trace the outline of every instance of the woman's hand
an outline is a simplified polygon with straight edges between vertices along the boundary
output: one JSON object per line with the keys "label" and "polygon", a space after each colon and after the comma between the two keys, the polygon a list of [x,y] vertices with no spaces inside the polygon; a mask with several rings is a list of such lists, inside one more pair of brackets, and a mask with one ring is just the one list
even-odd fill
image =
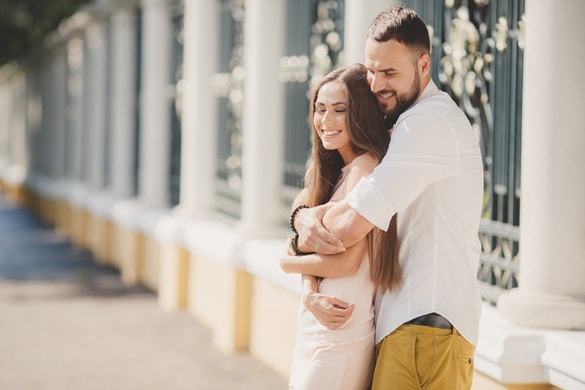
{"label": "woman's hand", "polygon": [[312,313],[321,324],[332,329],[337,329],[345,324],[352,314],[355,306],[349,304],[334,297],[329,296],[313,291],[305,291],[302,298],[304,306]]}
{"label": "woman's hand", "polygon": [[296,214],[295,222],[295,227],[299,235],[297,242],[299,249],[305,252],[316,252],[322,254],[335,254],[345,251],[343,243],[329,232],[322,223],[322,219],[326,212],[334,203],[329,203],[317,207],[302,209]]}
{"label": "woman's hand", "polygon": [[317,278],[311,275],[304,274],[302,278],[303,294],[302,298],[304,306],[310,311],[321,324],[332,329],[337,329],[345,324],[352,314],[355,306],[347,303],[334,297],[325,295],[318,292],[319,282]]}

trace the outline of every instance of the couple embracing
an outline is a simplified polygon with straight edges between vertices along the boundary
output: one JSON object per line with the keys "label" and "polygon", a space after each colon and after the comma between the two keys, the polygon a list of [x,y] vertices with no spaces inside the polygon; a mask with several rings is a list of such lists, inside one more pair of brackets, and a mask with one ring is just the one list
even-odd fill
{"label": "couple embracing", "polygon": [[302,274],[303,294],[299,310],[298,333],[289,383],[290,389],[470,389],[472,384],[475,346],[477,342],[481,301],[476,274],[481,250],[478,235],[483,193],[483,169],[478,142],[467,118],[447,94],[439,90],[430,78],[430,40],[426,25],[414,11],[400,6],[382,12],[372,21],[366,35],[365,65],[358,64],[334,70],[313,88],[309,110],[312,145],[311,161],[305,177],[305,187],[294,200],[290,221],[294,235],[289,241],[289,252],[279,260],[284,272]]}

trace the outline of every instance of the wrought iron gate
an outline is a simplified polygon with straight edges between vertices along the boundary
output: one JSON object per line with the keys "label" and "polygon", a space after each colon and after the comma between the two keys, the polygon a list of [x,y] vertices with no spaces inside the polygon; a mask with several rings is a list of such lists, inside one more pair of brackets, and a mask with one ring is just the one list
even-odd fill
{"label": "wrought iron gate", "polygon": [[484,166],[484,203],[480,233],[482,252],[478,274],[484,300],[495,303],[501,291],[518,285],[519,218],[520,202],[520,164],[523,49],[524,0],[452,0],[438,1],[408,0],[403,3],[416,10],[431,27],[432,39],[433,79],[457,101],[470,120],[481,144]]}
{"label": "wrought iron gate", "polygon": [[171,47],[172,51],[171,69],[172,71],[171,80],[173,87],[173,95],[170,101],[170,127],[171,131],[170,138],[170,146],[169,185],[169,200],[170,206],[176,206],[180,200],[181,149],[182,129],[181,117],[183,76],[183,45],[184,23],[184,0],[176,0],[171,4],[172,26],[173,30]]}
{"label": "wrought iron gate", "polygon": [[236,218],[240,216],[240,205],[242,142],[243,111],[244,83],[244,34],[245,0],[219,0],[221,5],[220,27],[220,55],[218,72],[214,76],[212,82],[218,101],[218,141],[216,175],[216,201],[215,206],[219,211]]}
{"label": "wrought iron gate", "polygon": [[[432,47],[432,77],[440,88],[448,92],[467,114],[479,139],[483,155],[485,192],[480,237],[483,251],[478,272],[485,300],[494,303],[502,290],[517,286],[519,239],[520,166],[524,6],[524,0],[404,0],[403,4],[416,10],[430,27]],[[306,121],[309,89],[313,77],[319,77],[338,65],[343,48],[344,0],[288,0],[288,26],[286,56],[281,59],[281,79],[285,84],[286,101],[285,126],[285,163],[283,175],[283,204],[288,206],[301,185],[309,149],[309,129]],[[214,81],[220,103],[220,125],[217,174],[218,182],[218,208],[234,216],[239,216],[239,198],[241,143],[241,101],[233,98],[243,95],[243,28],[244,0],[219,0],[223,5],[223,13],[220,69]]]}
{"label": "wrought iron gate", "polygon": [[285,84],[286,94],[285,143],[284,190],[283,202],[288,206],[302,184],[310,148],[310,132],[307,120],[310,88],[312,84],[338,65],[343,48],[344,13],[344,1],[314,0],[289,0],[287,14],[288,22],[286,57],[281,59],[281,79]]}

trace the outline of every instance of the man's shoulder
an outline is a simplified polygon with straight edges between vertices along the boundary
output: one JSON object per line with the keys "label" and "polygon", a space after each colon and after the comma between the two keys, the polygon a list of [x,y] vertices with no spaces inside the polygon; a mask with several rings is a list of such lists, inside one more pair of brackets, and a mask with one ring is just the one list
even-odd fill
{"label": "man's shoulder", "polygon": [[399,119],[401,121],[405,120],[410,121],[414,120],[427,122],[429,121],[436,126],[442,123],[446,124],[460,121],[460,120],[467,121],[464,112],[446,92],[440,90],[436,90],[431,94],[419,100],[413,106],[403,113]]}
{"label": "man's shoulder", "polygon": [[409,111],[416,113],[423,112],[431,110],[431,112],[438,111],[438,113],[446,113],[445,109],[456,110],[460,110],[460,109],[450,95],[443,91],[437,89],[431,94],[425,96],[421,99],[414,105],[413,105]]}

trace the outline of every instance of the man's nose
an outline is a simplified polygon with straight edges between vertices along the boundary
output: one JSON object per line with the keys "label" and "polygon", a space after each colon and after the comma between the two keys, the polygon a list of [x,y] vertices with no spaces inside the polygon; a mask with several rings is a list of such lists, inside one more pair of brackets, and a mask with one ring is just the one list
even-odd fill
{"label": "man's nose", "polygon": [[374,93],[381,91],[383,88],[381,80],[383,80],[382,79],[372,74],[372,75],[369,76],[369,82],[371,91]]}

